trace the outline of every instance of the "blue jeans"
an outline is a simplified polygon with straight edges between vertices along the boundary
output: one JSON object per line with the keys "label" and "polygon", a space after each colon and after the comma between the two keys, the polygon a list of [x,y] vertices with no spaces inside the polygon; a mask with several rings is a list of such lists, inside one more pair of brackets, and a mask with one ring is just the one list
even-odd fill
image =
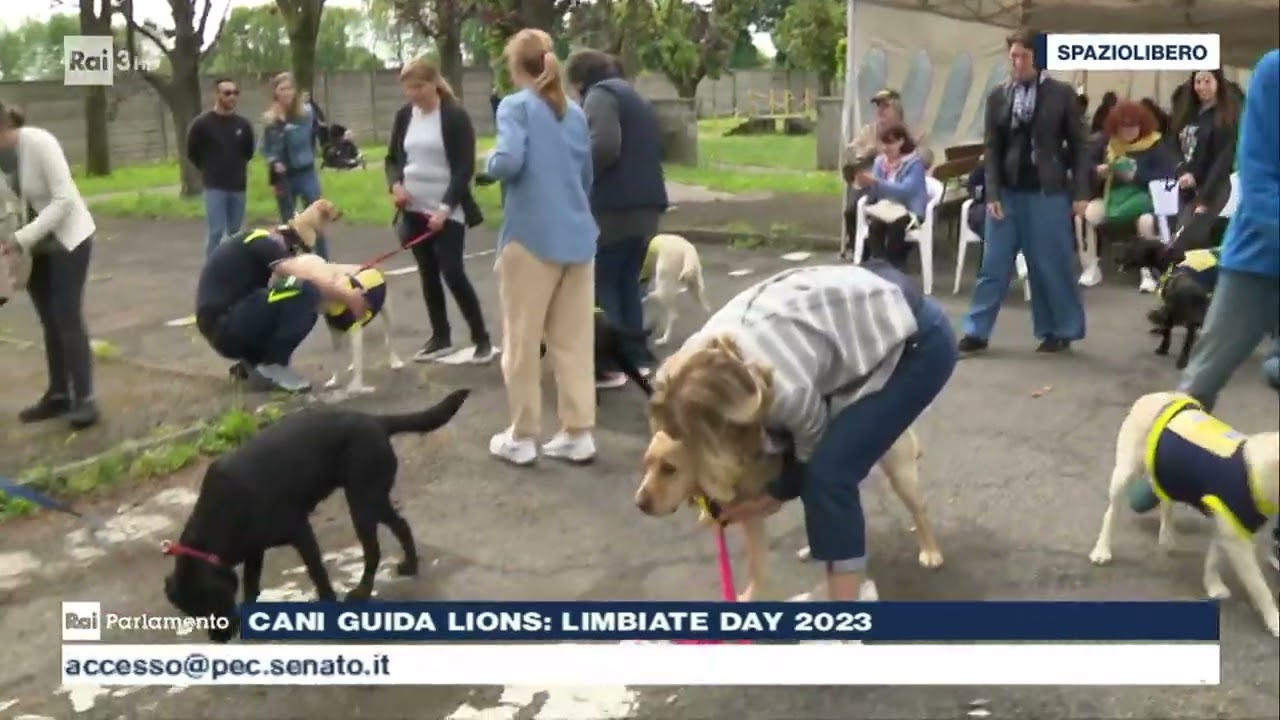
{"label": "blue jeans", "polygon": [[318,318],[317,308],[321,296],[315,287],[307,283],[299,283],[298,293],[276,300],[271,299],[271,292],[265,288],[256,291],[237,303],[220,318],[208,338],[213,349],[226,358],[243,361],[251,365],[271,364],[285,366],[290,364],[292,355],[310,333]]}
{"label": "blue jeans", "polygon": [[948,318],[932,300],[925,299],[916,317],[920,331],[909,344],[884,388],[859,400],[833,416],[806,467],[800,497],[803,503],[807,534],[812,558],[827,562],[834,572],[858,572],[866,568],[865,521],[858,487],[878,461],[938,395],[951,376],[957,361],[956,341]]}
{"label": "blue jeans", "polygon": [[205,254],[207,258],[224,238],[238,233],[243,223],[246,207],[246,195],[244,191],[230,191],[206,188],[204,192],[204,198],[207,232]]}
{"label": "blue jeans", "polygon": [[[276,196],[282,224],[288,222],[296,212],[299,200],[303,209],[322,197],[318,176],[314,168],[301,171],[287,171],[282,179],[283,189]],[[314,252],[327,260],[328,256],[326,238],[321,234],[317,236]]]}
{"label": "blue jeans", "polygon": [[990,339],[1001,305],[1014,275],[1016,255],[1021,251],[1027,261],[1034,335],[1041,340],[1052,338],[1069,341],[1082,340],[1085,336],[1085,316],[1074,274],[1075,255],[1071,215],[1071,201],[1068,195],[1005,190],[1000,195],[1004,217],[1000,221],[987,215],[982,260],[969,311],[962,323],[963,334],[984,340]]}
{"label": "blue jeans", "polygon": [[[648,238],[637,236],[613,240],[598,247],[595,263],[595,293],[597,306],[602,309],[613,323],[627,334],[643,334],[642,290],[639,280],[648,246]],[[645,342],[628,339],[624,341],[623,351],[637,367],[652,366],[656,361]],[[613,372],[619,369],[610,364],[599,368],[603,371]]]}
{"label": "blue jeans", "polygon": [[[1268,332],[1275,332],[1280,326],[1280,281],[1265,276],[1222,269],[1207,313],[1204,327],[1194,347],[1177,389],[1201,402],[1207,411],[1212,412],[1220,392],[1235,371],[1253,352]],[[1153,509],[1159,504],[1148,481],[1130,487],[1129,501],[1133,510],[1142,513]],[[1280,339],[1273,352],[1280,356]]]}

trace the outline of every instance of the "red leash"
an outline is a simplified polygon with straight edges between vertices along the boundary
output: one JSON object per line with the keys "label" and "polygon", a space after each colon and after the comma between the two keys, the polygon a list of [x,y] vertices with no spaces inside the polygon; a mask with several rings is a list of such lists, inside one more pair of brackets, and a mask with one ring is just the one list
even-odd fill
{"label": "red leash", "polygon": [[[428,229],[426,232],[410,240],[399,247],[381,254],[361,265],[359,269],[361,271],[374,267],[384,262],[388,259],[405,250],[409,249],[433,236],[435,232]],[[425,217],[429,217],[426,213],[414,213]],[[404,214],[409,214],[408,211],[400,211]]]}

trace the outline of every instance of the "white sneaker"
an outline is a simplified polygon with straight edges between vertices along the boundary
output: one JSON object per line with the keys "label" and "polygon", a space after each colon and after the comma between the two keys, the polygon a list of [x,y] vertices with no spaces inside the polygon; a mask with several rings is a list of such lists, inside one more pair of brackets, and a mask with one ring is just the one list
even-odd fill
{"label": "white sneaker", "polygon": [[586,431],[571,434],[564,431],[560,431],[542,446],[541,450],[543,454],[549,457],[576,463],[582,463],[589,462],[595,458],[596,448],[592,434]]}
{"label": "white sneaker", "polygon": [[604,374],[597,379],[595,384],[598,389],[615,389],[620,388],[626,385],[628,381],[627,377],[618,371]]}
{"label": "white sneaker", "polygon": [[1140,269],[1141,279],[1139,288],[1139,292],[1144,293],[1154,293],[1158,288],[1157,280],[1151,270],[1147,268]]}
{"label": "white sneaker", "polygon": [[801,562],[809,562],[812,560],[811,551],[809,546],[805,546],[796,552],[796,558]]}
{"label": "white sneaker", "polygon": [[1099,265],[1095,263],[1084,269],[1079,279],[1079,285],[1086,287],[1092,287],[1098,285],[1102,280],[1102,273]]}
{"label": "white sneaker", "polygon": [[[879,601],[878,590],[875,583],[872,579],[868,578],[864,580],[859,589],[859,602],[875,602]],[[788,598],[787,602],[807,602],[824,601],[825,584],[810,591],[799,594]]]}
{"label": "white sneaker", "polygon": [[532,439],[515,439],[510,428],[493,436],[489,444],[489,451],[493,456],[519,466],[526,466],[535,462],[537,458],[537,447]]}

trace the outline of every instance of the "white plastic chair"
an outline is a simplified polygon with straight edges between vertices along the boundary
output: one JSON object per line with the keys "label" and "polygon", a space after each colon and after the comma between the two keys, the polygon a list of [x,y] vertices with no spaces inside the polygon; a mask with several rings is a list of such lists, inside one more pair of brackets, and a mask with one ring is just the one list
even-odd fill
{"label": "white plastic chair", "polygon": [[[943,196],[945,188],[942,182],[931,176],[926,178],[929,199],[920,225],[906,233],[906,241],[918,243],[920,251],[923,290],[926,295],[931,294],[933,283],[933,260],[934,232],[937,207]],[[865,210],[867,196],[863,195],[859,200],[856,207],[856,226],[854,256],[854,262],[861,263],[868,233],[868,226]]]}
{"label": "white plastic chair", "polygon": [[1225,218],[1230,218],[1235,212],[1239,202],[1239,181],[1237,172],[1230,175],[1230,194],[1227,202],[1220,212],[1220,217]]}
{"label": "white plastic chair", "polygon": [[[967,219],[974,200],[970,198],[965,200],[962,204],[960,212],[960,225],[959,240],[957,250],[957,261],[953,294],[958,294],[960,290],[967,248],[971,244],[981,244],[984,240],[969,227]],[[1016,257],[1015,263],[1018,281],[1022,283],[1025,301],[1030,301],[1031,293],[1027,276],[1027,265],[1023,255],[1020,251]]]}

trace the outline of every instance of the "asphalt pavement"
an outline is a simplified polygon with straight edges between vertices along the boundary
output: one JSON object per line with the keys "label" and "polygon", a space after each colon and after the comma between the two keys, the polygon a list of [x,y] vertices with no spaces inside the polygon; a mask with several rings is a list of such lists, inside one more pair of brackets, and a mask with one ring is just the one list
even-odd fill
{"label": "asphalt pavement", "polygon": [[[101,600],[111,612],[166,614],[161,580],[172,564],[157,551],[160,540],[174,537],[191,508],[199,467],[112,498],[95,509],[112,517],[105,546],[97,548],[69,518],[46,517],[0,526],[0,718],[414,718],[420,720],[493,720],[965,718],[978,698],[993,718],[1273,718],[1279,715],[1277,645],[1241,597],[1222,604],[1222,685],[1196,689],[1128,688],[712,687],[708,688],[402,687],[59,689],[60,600]],[[1176,383],[1172,358],[1155,357],[1143,316],[1150,301],[1127,282],[1085,290],[1090,336],[1065,355],[1034,354],[1027,305],[1011,292],[988,355],[964,360],[945,391],[920,422],[923,488],[947,562],[936,572],[920,569],[905,513],[878,476],[864,485],[874,577],[884,600],[1062,599],[1066,600],[1189,599],[1201,597],[1200,572],[1208,525],[1191,511],[1179,511],[1180,545],[1170,553],[1156,548],[1154,519],[1124,515],[1117,526],[1114,564],[1100,569],[1087,561],[1103,508],[1116,428],[1135,397]],[[396,496],[422,547],[423,571],[416,579],[382,578],[378,595],[390,599],[715,599],[718,585],[712,540],[694,527],[692,512],[658,520],[641,515],[632,503],[644,443],[643,397],[634,387],[606,392],[598,427],[599,461],[574,469],[546,461],[531,469],[515,469],[487,457],[487,438],[506,424],[499,367],[411,366],[395,374],[387,369],[377,341],[366,344],[375,394],[358,404],[382,412],[422,407],[460,386],[475,391],[453,423],[426,440],[398,439],[401,469]],[[91,327],[128,357],[209,377],[222,377],[226,364],[167,320],[186,314],[199,252],[184,246],[156,246],[175,236],[200,237],[197,226],[108,223],[110,238],[96,252],[95,270],[117,279],[90,291]],[[712,302],[717,305],[769,273],[794,265],[775,251],[700,247]],[[1219,403],[1223,419],[1246,431],[1280,426],[1280,406],[1259,375],[1258,356],[1239,372]],[[788,507],[769,523],[774,572],[787,595],[813,586],[818,571],[792,559],[805,540],[798,507]],[[350,585],[361,560],[342,499],[322,504],[313,521],[336,583]],[[417,282],[411,272],[391,278],[398,348],[406,358],[428,335]],[[312,591],[293,552],[278,549],[268,555],[264,599],[307,598]],[[497,308],[491,235],[476,234],[468,267],[493,327]],[[342,228],[331,242],[342,260],[361,261],[386,248],[386,229]],[[341,361],[318,331],[300,354],[300,368],[319,378]],[[939,280],[937,297],[957,319],[967,298]],[[7,318],[18,334],[37,339],[27,303]],[[108,633],[109,641],[185,642],[201,638]],[[694,330],[699,313],[690,300],[678,336]],[[146,302],[98,302],[139,292]],[[460,316],[452,309],[456,340],[465,336]]]}

